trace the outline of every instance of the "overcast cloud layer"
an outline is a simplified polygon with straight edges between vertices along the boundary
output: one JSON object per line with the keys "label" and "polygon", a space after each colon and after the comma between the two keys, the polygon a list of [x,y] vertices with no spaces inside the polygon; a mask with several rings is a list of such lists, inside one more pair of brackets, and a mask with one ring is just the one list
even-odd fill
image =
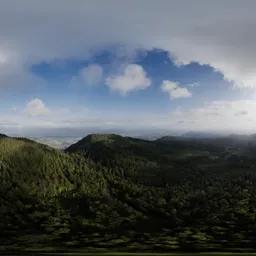
{"label": "overcast cloud layer", "polygon": [[255,63],[256,47],[256,35],[255,31],[256,23],[256,1],[252,0],[244,1],[233,0],[219,1],[209,1],[199,0],[189,1],[181,0],[177,1],[165,0],[158,1],[152,0],[137,1],[133,0],[126,1],[110,0],[103,1],[99,0],[88,1],[80,0],[73,1],[69,0],[56,0],[52,1],[26,0],[19,1],[1,0],[0,5],[0,71],[1,85],[4,86],[8,81],[13,73],[23,77],[31,63],[43,61],[52,61],[56,59],[64,59],[84,56],[94,50],[113,44],[121,44],[128,48],[127,53],[139,47],[145,49],[160,48],[168,51],[178,64],[186,64],[193,61],[203,64],[208,64],[222,73],[227,80],[233,81],[239,87],[256,87],[256,67]]}

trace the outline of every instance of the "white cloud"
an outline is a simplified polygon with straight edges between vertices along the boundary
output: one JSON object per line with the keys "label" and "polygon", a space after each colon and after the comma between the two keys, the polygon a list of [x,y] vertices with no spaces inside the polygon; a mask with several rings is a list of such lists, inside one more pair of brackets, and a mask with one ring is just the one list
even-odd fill
{"label": "white cloud", "polygon": [[191,88],[196,87],[200,86],[201,85],[197,82],[195,83],[188,84],[185,86],[189,87],[193,87]]}
{"label": "white cloud", "polygon": [[134,91],[141,90],[145,89],[150,86],[151,82],[151,81],[147,76],[147,75],[142,66],[135,64],[128,64],[124,69],[124,73],[120,75],[115,76],[111,76],[106,79],[106,84],[114,91],[118,91],[124,96],[129,92]]}
{"label": "white cloud", "polygon": [[192,93],[187,90],[187,88],[181,87],[180,87],[178,82],[173,82],[168,80],[164,80],[161,86],[161,90],[168,93],[171,100],[172,99],[187,98],[192,96]]}
{"label": "white cloud", "polygon": [[84,58],[99,49],[112,45],[122,45],[130,53],[139,48],[146,49],[158,48],[168,51],[178,64],[187,64],[193,61],[210,66],[223,73],[225,79],[232,81],[239,87],[256,87],[256,68],[255,64],[256,50],[256,36],[255,32],[256,20],[255,12],[256,6],[256,1],[250,0],[245,3],[239,0],[215,1],[211,3],[203,0],[195,0],[191,2],[184,0],[169,1],[165,0],[160,2],[153,0],[135,1],[137,0],[123,1],[113,0],[105,1],[97,0],[79,1],[75,4],[70,0],[40,1],[40,3],[30,0],[16,1],[14,9],[14,2],[7,0],[2,0],[0,4],[0,77],[5,77],[4,84],[9,82],[5,79],[11,80],[15,78],[12,74],[23,72],[24,76],[31,74],[28,67],[35,63],[42,61],[50,62],[57,59]]}
{"label": "white cloud", "polygon": [[102,79],[103,71],[101,66],[96,64],[92,64],[84,68],[80,71],[80,75],[81,79],[85,82],[86,85],[94,85],[99,83]]}
{"label": "white cloud", "polygon": [[26,106],[24,110],[25,113],[30,116],[33,117],[45,116],[45,115],[49,114],[49,109],[45,107],[45,105],[42,100],[36,98],[32,100],[26,105]]}

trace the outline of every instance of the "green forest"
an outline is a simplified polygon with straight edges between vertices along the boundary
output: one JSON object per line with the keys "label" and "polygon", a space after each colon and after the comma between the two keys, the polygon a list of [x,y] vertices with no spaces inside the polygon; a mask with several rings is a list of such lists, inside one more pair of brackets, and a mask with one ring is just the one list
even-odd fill
{"label": "green forest", "polygon": [[254,251],[256,247],[256,150],[253,143],[254,137],[249,142],[235,136],[212,139],[196,139],[167,136],[153,141],[138,139],[111,134],[91,134],[64,150],[58,150],[25,138],[12,138],[4,135],[0,136],[0,249],[5,250],[43,249],[47,247],[56,248],[84,248],[90,250],[102,249],[112,251],[150,251],[161,252],[184,251]]}

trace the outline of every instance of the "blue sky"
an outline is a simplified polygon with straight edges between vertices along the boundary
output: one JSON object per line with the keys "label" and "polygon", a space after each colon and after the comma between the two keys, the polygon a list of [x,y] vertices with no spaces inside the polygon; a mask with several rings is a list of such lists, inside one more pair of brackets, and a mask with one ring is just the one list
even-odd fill
{"label": "blue sky", "polygon": [[114,131],[121,130],[179,131],[184,132],[189,130],[206,131],[255,132],[256,120],[254,116],[256,109],[256,67],[254,63],[255,58],[256,38],[252,24],[256,25],[256,19],[253,10],[256,5],[252,0],[247,6],[238,1],[232,1],[232,9],[228,3],[216,2],[213,7],[200,0],[196,0],[191,7],[186,1],[165,1],[160,5],[154,0],[120,2],[115,0],[99,1],[78,1],[76,6],[71,0],[57,1],[53,3],[46,1],[36,5],[30,0],[26,0],[17,6],[18,11],[14,13],[13,4],[6,0],[0,2],[0,132],[11,132],[19,134],[26,134],[30,131],[52,130],[56,134],[58,129],[89,129]]}
{"label": "blue sky", "polygon": [[[111,64],[116,61],[109,50],[84,61],[79,61],[67,60],[61,66],[54,63],[39,63],[31,68],[32,72],[37,76],[47,81],[47,85],[36,92],[33,96],[37,98],[42,98],[49,104],[56,104],[83,107],[95,110],[106,110],[118,112],[129,111],[143,111],[156,112],[168,111],[177,107],[182,106],[186,108],[199,105],[204,101],[211,100],[232,99],[237,96],[239,92],[232,90],[228,82],[224,81],[222,74],[213,71],[212,67],[206,66],[202,66],[196,63],[192,63],[186,66],[177,67],[168,56],[168,53],[160,50],[152,50],[145,53],[133,60],[131,64],[136,64],[142,67],[151,81],[151,85],[143,90],[131,91],[124,96],[120,95],[120,91],[111,91],[106,85],[105,78],[113,74],[119,74],[119,67]],[[72,84],[72,77],[79,76],[79,72],[83,69],[93,65],[97,65],[102,67],[102,80],[92,85],[87,84],[86,81],[78,81],[77,84]],[[193,97],[175,99],[170,101],[168,93],[161,92],[161,85],[164,80],[178,82],[185,88],[193,94]]]}

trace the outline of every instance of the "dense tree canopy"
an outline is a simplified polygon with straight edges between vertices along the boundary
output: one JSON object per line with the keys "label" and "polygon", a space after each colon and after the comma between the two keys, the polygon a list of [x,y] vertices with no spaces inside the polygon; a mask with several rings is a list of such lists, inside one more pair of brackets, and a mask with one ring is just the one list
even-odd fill
{"label": "dense tree canopy", "polygon": [[86,137],[63,152],[24,138],[11,138],[0,135],[0,248],[15,248],[55,246],[86,247],[131,250],[163,250],[167,251],[176,250],[250,250],[256,248],[256,162],[254,146],[247,143],[234,143],[235,138],[206,140],[200,139],[178,139],[174,137],[167,137],[154,141],[149,141],[109,134],[95,134]]}

